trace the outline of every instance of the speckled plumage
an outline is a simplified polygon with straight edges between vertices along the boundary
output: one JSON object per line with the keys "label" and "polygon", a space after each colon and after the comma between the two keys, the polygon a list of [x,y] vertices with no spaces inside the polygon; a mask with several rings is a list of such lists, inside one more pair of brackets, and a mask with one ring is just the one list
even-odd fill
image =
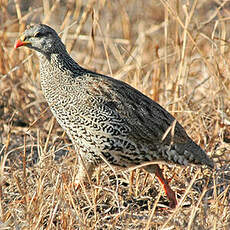
{"label": "speckled plumage", "polygon": [[[168,163],[173,163],[181,165],[195,164],[206,165],[213,168],[213,162],[199,146],[191,140],[182,127],[177,121],[172,138],[170,131],[164,139],[164,134],[173,122],[175,118],[158,104],[129,85],[121,81],[88,70],[81,67],[70,57],[56,32],[51,28],[45,25],[36,25],[28,28],[24,33],[21,40],[30,42],[25,45],[36,50],[40,60],[40,64],[41,86],[46,99],[54,115],[59,123],[66,132],[72,141],[77,151],[81,154],[81,159],[85,163],[80,165],[78,177],[83,180],[86,178],[85,167],[89,176],[93,173],[94,167],[103,162],[103,158],[111,164],[126,167],[138,165],[147,162],[162,161]],[[155,172],[157,165],[151,165],[144,168],[150,172]]]}

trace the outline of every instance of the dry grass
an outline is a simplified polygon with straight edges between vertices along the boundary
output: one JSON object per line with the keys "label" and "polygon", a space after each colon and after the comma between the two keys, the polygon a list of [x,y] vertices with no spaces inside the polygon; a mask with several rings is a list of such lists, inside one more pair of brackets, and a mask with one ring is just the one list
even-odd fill
{"label": "dry grass", "polygon": [[[169,1],[163,0],[127,0],[108,1],[100,0],[78,1],[0,0],[0,160],[0,229],[171,229],[230,229],[230,108],[229,30],[230,2],[225,0]],[[183,125],[191,137],[204,148],[216,163],[216,169],[212,172],[207,169],[201,170],[197,167],[180,168],[163,166],[165,175],[173,178],[170,184],[178,194],[179,206],[174,210],[160,208],[168,202],[156,179],[140,169],[123,171],[116,170],[116,174],[107,166],[99,168],[94,175],[91,185],[75,192],[72,186],[77,169],[76,157],[70,142],[52,116],[42,95],[39,83],[39,67],[37,59],[29,49],[13,50],[14,41],[30,22],[44,22],[61,32],[61,36],[72,56],[83,66],[128,82],[150,97],[157,101],[173,114]]]}

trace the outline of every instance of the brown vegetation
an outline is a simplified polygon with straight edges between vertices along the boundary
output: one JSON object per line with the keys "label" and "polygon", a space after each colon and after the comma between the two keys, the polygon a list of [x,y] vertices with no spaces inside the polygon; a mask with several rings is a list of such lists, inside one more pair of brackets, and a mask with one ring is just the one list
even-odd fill
{"label": "brown vegetation", "polygon": [[[230,2],[225,0],[178,1],[154,0],[117,0],[112,1],[96,0],[80,1],[36,0],[18,0],[12,1],[0,0],[0,161],[0,229],[226,229],[230,228],[230,97],[229,29]],[[76,192],[72,186],[77,170],[76,156],[68,138],[52,117],[40,89],[38,61],[35,54],[27,49],[13,50],[15,40],[29,23],[45,23],[55,28],[60,34],[73,58],[84,67],[109,75],[127,82],[158,102],[175,116],[194,140],[202,146],[215,161],[217,167],[213,172],[205,168],[193,167],[188,168],[163,166],[165,175],[172,178],[170,184],[177,193],[179,204],[175,210],[167,209],[167,201],[156,179],[140,169],[122,171],[118,169],[112,170],[107,166],[98,168],[90,185]]]}

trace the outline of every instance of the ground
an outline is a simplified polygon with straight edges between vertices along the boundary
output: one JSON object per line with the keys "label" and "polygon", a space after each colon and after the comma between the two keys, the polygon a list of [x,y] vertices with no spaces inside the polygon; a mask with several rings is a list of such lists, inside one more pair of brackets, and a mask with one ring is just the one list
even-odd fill
{"label": "ground", "polygon": [[[197,1],[135,0],[113,1],[94,0],[84,1],[27,1],[23,0],[11,1],[2,0],[0,11],[0,164],[0,229],[195,229],[230,229],[230,107],[229,30],[230,2],[225,0],[220,1],[208,0]],[[94,71],[112,76],[130,84],[159,103],[177,118],[194,141],[200,145],[215,162],[215,167],[213,171],[203,167],[185,167],[161,165],[165,176],[171,178],[170,185],[177,192],[178,204],[177,209],[170,209],[166,198],[156,178],[141,169],[127,169],[111,168],[105,165],[97,169],[90,184],[77,190],[73,185],[78,165],[75,152],[71,142],[52,116],[41,91],[39,77],[39,64],[36,55],[28,49],[13,50],[14,43],[27,24],[44,22],[57,30],[71,55],[79,64]]]}

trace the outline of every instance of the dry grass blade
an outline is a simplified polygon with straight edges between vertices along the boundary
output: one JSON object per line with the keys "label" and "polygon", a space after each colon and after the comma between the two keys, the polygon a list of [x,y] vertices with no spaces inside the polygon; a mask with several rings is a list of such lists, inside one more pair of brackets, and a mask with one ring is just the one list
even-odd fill
{"label": "dry grass blade", "polygon": [[154,206],[153,207],[150,215],[146,226],[145,229],[146,230],[150,229],[151,227],[151,223],[153,216],[155,213],[157,207],[158,201],[159,203],[160,197],[161,197],[163,193],[163,189],[162,188],[158,195],[154,203]]}

